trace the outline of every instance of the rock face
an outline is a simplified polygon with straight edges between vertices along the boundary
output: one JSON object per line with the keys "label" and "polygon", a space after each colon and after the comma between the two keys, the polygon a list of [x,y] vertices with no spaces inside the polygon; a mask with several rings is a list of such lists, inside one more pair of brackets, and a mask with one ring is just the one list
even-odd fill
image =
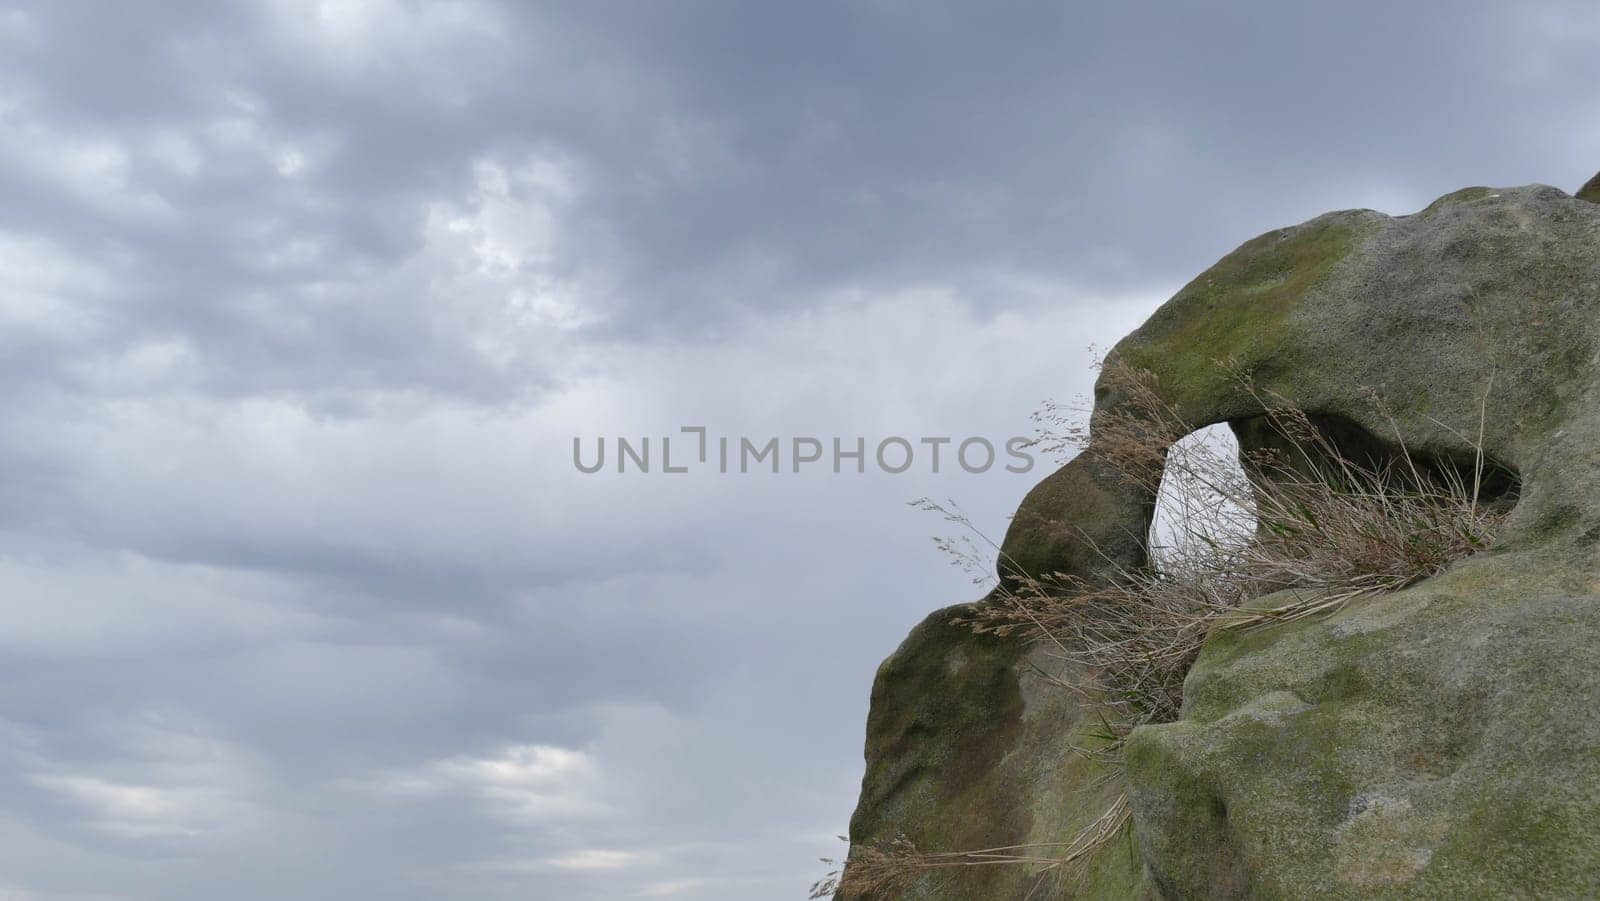
{"label": "rock face", "polygon": [[1576,196],[1579,199],[1594,202],[1600,202],[1600,174],[1598,174],[1593,178],[1580,189]]}
{"label": "rock face", "polygon": [[[926,850],[974,849],[1060,841],[1087,826],[1119,791],[1101,768],[1072,750],[1100,723],[1076,697],[1033,676],[1036,667],[1052,668],[1045,649],[974,632],[950,623],[964,608],[955,607],[933,613],[880,667],[872,691],[866,743],[867,768],[850,832],[852,845],[902,836]],[[1030,491],[1024,510],[1073,509],[1075,532],[1052,515],[1011,531],[1006,556],[1031,569],[1091,574],[1113,561],[1130,567],[1143,561],[1146,549],[1137,537],[1146,532],[1154,499],[1134,497],[1080,457]],[[909,897],[964,899],[1050,897],[1036,878],[1017,866],[996,866],[946,870],[923,879]],[[1098,867],[1096,881],[1110,897],[1126,897],[1138,881],[1137,859],[1129,852]]]}
{"label": "rock face", "polygon": [[[1251,240],[1189,284],[1111,352],[1113,357],[1156,373],[1162,393],[1195,425],[1230,422],[1246,447],[1254,440],[1253,403],[1213,360],[1229,356],[1253,370],[1258,385],[1382,448],[1395,427],[1374,413],[1367,388],[1380,392],[1412,452],[1440,460],[1470,460],[1482,409],[1484,452],[1521,479],[1517,504],[1498,546],[1406,590],[1356,601],[1332,616],[1210,638],[1188,678],[1181,720],[1135,730],[1125,753],[1134,840],[1104,849],[1083,881],[1038,880],[1016,866],[964,868],[927,875],[902,896],[923,899],[1337,897],[1600,897],[1600,250],[1600,207],[1550,187],[1458,190],[1410,217],[1340,211]],[[850,833],[855,844],[904,835],[925,851],[962,850],[1068,839],[1100,810],[1108,787],[1070,747],[1095,721],[1094,709],[1030,675],[1039,649],[970,633],[941,611],[920,625],[878,672],[868,726],[866,779]],[[1074,460],[1026,497],[1004,543],[1005,558],[1024,571],[1093,574],[1111,559],[1140,562],[1153,498],[1133,495],[1090,465]],[[1096,392],[1096,416],[1123,402],[1105,387]],[[1600,177],[1579,195],[1600,201]]]}

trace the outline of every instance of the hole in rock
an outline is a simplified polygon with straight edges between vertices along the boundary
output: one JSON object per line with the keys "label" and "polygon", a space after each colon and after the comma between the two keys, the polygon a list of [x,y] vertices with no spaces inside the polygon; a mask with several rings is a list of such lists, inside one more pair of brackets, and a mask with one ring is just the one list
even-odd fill
{"label": "hole in rock", "polygon": [[1478,454],[1465,442],[1444,450],[1423,449],[1380,438],[1357,423],[1339,416],[1311,414],[1304,420],[1315,436],[1292,439],[1265,417],[1215,424],[1194,431],[1170,447],[1147,536],[1151,561],[1157,569],[1172,571],[1197,557],[1246,544],[1261,526],[1256,515],[1259,480],[1276,478],[1270,466],[1265,472],[1249,459],[1267,455],[1292,474],[1337,473],[1343,460],[1363,474],[1383,473],[1383,478],[1359,479],[1361,491],[1380,483],[1386,491],[1413,491],[1421,481],[1429,491],[1455,490],[1486,508],[1503,513],[1515,505],[1520,493],[1520,476],[1509,466]]}

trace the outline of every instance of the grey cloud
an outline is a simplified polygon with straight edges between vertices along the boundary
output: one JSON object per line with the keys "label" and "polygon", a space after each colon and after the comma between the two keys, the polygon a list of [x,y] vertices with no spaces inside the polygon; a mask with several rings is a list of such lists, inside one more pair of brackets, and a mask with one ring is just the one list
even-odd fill
{"label": "grey cloud", "polygon": [[[499,372],[460,347],[460,333],[429,315],[428,270],[410,269],[399,283],[380,277],[421,254],[429,203],[472,205],[473,161],[517,162],[544,151],[571,157],[586,175],[586,193],[562,213],[564,243],[544,277],[605,273],[606,290],[586,297],[622,335],[711,328],[732,312],[804,302],[817,291],[848,284],[885,286],[916,278],[980,284],[989,272],[1017,272],[1118,288],[1179,279],[1222,253],[1236,238],[1340,204],[1349,189],[1416,203],[1468,179],[1580,181],[1593,63],[1556,17],[1513,16],[1495,7],[1346,7],[1313,15],[1275,5],[1117,10],[1037,4],[931,13],[891,3],[778,10],[717,2],[654,8],[596,3],[565,11],[520,6],[427,19],[422,7],[392,3],[342,29],[310,4],[129,10],[65,4],[30,11],[38,36],[10,67],[24,100],[12,117],[37,116],[67,142],[105,139],[129,154],[127,181],[172,205],[171,221],[131,230],[29,183],[5,190],[14,227],[55,230],[95,254],[131,252],[138,302],[120,326],[131,334],[186,334],[208,358],[210,379],[234,391],[399,386],[457,392],[503,392],[546,373],[546,360]],[[164,133],[197,144],[197,175],[161,174],[151,156]],[[306,264],[263,268],[249,258],[290,237],[316,248]],[[292,147],[307,160],[298,179],[279,176],[273,158]],[[228,122],[247,130],[239,147],[206,146]],[[316,330],[292,329],[279,320],[315,319]]]}

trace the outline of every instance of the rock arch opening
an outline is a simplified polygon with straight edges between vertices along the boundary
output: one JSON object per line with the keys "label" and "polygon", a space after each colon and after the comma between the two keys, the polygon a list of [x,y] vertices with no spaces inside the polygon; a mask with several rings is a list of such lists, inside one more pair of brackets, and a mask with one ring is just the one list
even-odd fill
{"label": "rock arch opening", "polygon": [[[1288,491],[1324,493],[1315,487],[1327,481],[1326,493],[1386,494],[1395,499],[1408,495],[1435,497],[1440,513],[1449,514],[1452,497],[1501,518],[1515,506],[1521,494],[1520,476],[1512,467],[1481,452],[1463,437],[1453,446],[1415,447],[1380,437],[1345,416],[1318,413],[1300,416],[1297,433],[1269,415],[1212,424],[1189,433],[1170,447],[1151,511],[1146,537],[1149,561],[1156,569],[1181,567],[1198,552],[1215,556],[1259,538],[1260,530],[1282,528],[1271,515],[1261,516],[1265,494],[1291,483]],[[1380,515],[1386,507],[1375,502],[1367,505],[1369,515]]]}
{"label": "rock arch opening", "polygon": [[1211,542],[1222,545],[1233,545],[1248,540],[1258,526],[1250,499],[1251,487],[1240,457],[1239,440],[1225,422],[1198,429],[1180,439],[1168,450],[1147,533],[1150,563],[1158,569],[1177,566],[1192,552],[1194,542]]}

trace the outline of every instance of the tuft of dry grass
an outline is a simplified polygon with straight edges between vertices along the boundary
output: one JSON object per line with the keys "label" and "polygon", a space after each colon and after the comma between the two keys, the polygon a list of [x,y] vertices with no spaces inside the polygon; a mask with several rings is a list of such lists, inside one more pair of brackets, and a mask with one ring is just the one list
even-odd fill
{"label": "tuft of dry grass", "polygon": [[[1141,725],[1175,721],[1181,713],[1184,681],[1207,636],[1216,629],[1248,629],[1330,612],[1360,596],[1406,588],[1493,544],[1515,498],[1514,489],[1485,497],[1485,483],[1515,484],[1491,470],[1482,451],[1482,412],[1470,462],[1418,459],[1375,395],[1371,401],[1393,434],[1356,441],[1283,398],[1258,389],[1247,373],[1234,369],[1236,381],[1258,404],[1263,448],[1244,453],[1203,437],[1161,395],[1150,373],[1108,364],[1099,383],[1121,400],[1113,409],[1095,414],[1092,437],[1081,419],[1051,405],[1035,417],[1045,451],[1092,454],[1123,479],[1158,498],[1148,564],[1132,570],[1107,559],[1105,574],[1025,574],[1001,555],[1000,567],[1008,572],[988,602],[957,622],[979,632],[1018,636],[1047,645],[1069,675],[1037,674],[1104,710],[1099,747],[1077,749],[1116,766],[1127,735]],[[945,852],[924,852],[903,839],[881,846],[853,847],[846,866],[812,888],[815,894],[885,895],[933,869],[1005,863],[1036,867],[1042,874],[1067,869],[1109,842],[1130,821],[1125,794],[1081,833],[1058,845]],[[975,572],[983,550],[1001,551],[953,506],[923,500],[917,503],[960,526],[968,535],[939,545]],[[1271,605],[1251,604],[1273,594]]]}
{"label": "tuft of dry grass", "polygon": [[[1090,443],[1086,429],[1055,434],[1055,446],[1093,455],[1121,477],[1159,498],[1149,564],[1132,570],[1107,560],[1107,572],[1092,578],[1060,572],[1038,576],[1016,572],[999,586],[994,600],[960,622],[982,633],[1017,634],[1048,643],[1061,658],[1092,674],[1088,680],[1062,684],[1114,712],[1118,738],[1142,724],[1175,720],[1181,710],[1183,682],[1207,635],[1216,628],[1249,628],[1331,611],[1359,596],[1405,588],[1492,544],[1510,508],[1504,497],[1489,503],[1482,495],[1487,465],[1478,436],[1470,468],[1415,458],[1389,415],[1393,438],[1355,450],[1339,444],[1328,426],[1278,396],[1259,391],[1246,373],[1234,373],[1241,387],[1258,401],[1267,447],[1235,457],[1230,446],[1191,438],[1197,430],[1162,398],[1149,373],[1107,366],[1101,382],[1124,399],[1116,409],[1098,415]],[[1268,607],[1246,605],[1274,592],[1284,599]]]}
{"label": "tuft of dry grass", "polygon": [[[1035,892],[1053,874],[1062,871],[1096,851],[1128,826],[1130,814],[1125,797],[1119,797],[1096,821],[1069,841],[1008,846],[966,851],[936,852],[922,851],[902,835],[885,844],[852,848],[848,861],[812,885],[809,897],[813,899],[837,895],[843,898],[886,897],[903,892],[912,881],[928,873],[962,868],[1002,865],[1025,865],[1034,868],[1036,875]],[[833,865],[835,861],[824,858],[823,863]]]}

